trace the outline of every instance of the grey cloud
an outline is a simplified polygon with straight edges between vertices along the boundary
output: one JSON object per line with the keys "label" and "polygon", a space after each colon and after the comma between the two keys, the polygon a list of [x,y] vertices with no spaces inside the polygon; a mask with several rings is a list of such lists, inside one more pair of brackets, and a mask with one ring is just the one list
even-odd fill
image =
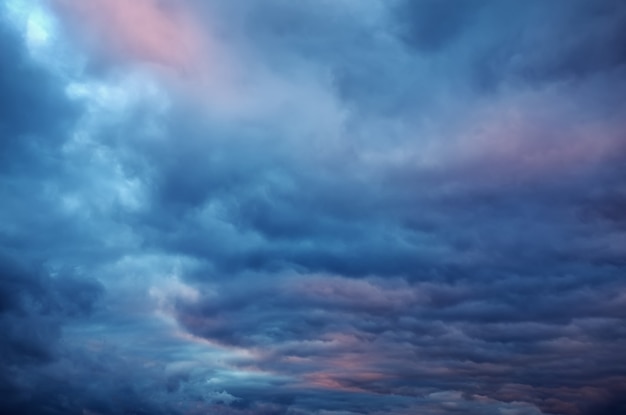
{"label": "grey cloud", "polygon": [[476,17],[490,1],[480,0],[475,1],[471,0],[453,3],[427,0],[413,2],[405,1],[399,3],[395,11],[400,22],[399,35],[407,44],[421,52],[434,52],[444,49],[457,39],[462,38],[466,28],[474,23]]}
{"label": "grey cloud", "polygon": [[[168,106],[141,96],[122,109],[68,98],[59,79],[28,57],[18,38],[2,35],[8,70],[0,77],[4,153],[0,193],[3,200],[1,244],[6,255],[0,280],[0,325],[5,331],[0,388],[15,397],[2,402],[7,410],[35,413],[192,413],[317,415],[358,413],[600,414],[620,410],[626,370],[624,366],[624,206],[623,59],[621,48],[623,8],[619,2],[433,2],[397,2],[393,7],[376,2],[293,3],[282,1],[239,3],[217,1],[197,8],[223,17],[220,40],[249,68],[251,102],[273,108],[268,113],[221,116],[172,92]],[[81,82],[123,82],[123,67],[78,75]],[[285,98],[275,98],[274,77],[282,79]],[[182,286],[179,293],[166,284],[172,274]],[[343,112],[336,120],[318,118],[335,111]],[[212,349],[242,354],[226,359]],[[13,106],[23,100],[32,112]],[[308,88],[324,90],[313,99]]]}
{"label": "grey cloud", "polygon": [[39,407],[32,395],[40,383],[45,381],[43,377],[31,376],[41,368],[59,358],[59,341],[61,337],[61,327],[68,321],[85,318],[89,315],[95,302],[101,297],[102,287],[96,282],[77,278],[71,275],[49,276],[47,271],[40,267],[23,265],[3,253],[0,259],[0,296],[2,303],[0,311],[0,328],[3,334],[0,344],[0,354],[1,388],[7,392],[0,403],[0,410],[12,412],[49,413]]}

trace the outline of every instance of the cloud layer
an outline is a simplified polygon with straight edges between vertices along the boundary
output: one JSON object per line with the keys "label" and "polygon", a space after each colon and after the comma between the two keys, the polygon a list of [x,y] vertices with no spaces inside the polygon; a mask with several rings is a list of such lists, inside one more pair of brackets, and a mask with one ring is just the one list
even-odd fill
{"label": "cloud layer", "polygon": [[378,1],[137,1],[11,0],[0,6],[0,92],[0,331],[0,412],[38,414],[257,414],[312,415],[385,414],[604,415],[624,412],[626,389],[626,115],[626,8],[621,1]]}

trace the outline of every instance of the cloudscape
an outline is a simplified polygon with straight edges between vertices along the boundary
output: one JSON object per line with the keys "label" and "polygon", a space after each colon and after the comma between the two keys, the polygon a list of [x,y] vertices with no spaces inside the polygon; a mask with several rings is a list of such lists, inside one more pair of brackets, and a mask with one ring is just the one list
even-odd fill
{"label": "cloudscape", "polygon": [[626,415],[626,2],[612,0],[2,0],[0,4],[0,414],[14,415],[209,415]]}

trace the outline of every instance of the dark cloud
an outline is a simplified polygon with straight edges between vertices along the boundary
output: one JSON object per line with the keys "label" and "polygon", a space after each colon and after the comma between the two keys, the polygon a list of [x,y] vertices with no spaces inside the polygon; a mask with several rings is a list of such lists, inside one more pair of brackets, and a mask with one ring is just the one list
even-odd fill
{"label": "dark cloud", "polygon": [[446,48],[457,39],[462,38],[466,28],[471,28],[473,20],[490,1],[480,0],[471,0],[454,3],[428,0],[413,2],[400,2],[399,6],[396,11],[400,22],[399,35],[410,46],[421,52],[434,52]]}
{"label": "dark cloud", "polygon": [[[186,55],[186,70],[168,72],[150,57],[178,57],[152,43],[146,27],[170,28],[158,1],[142,0],[131,11],[154,25],[124,27],[114,38],[145,49],[122,58],[77,46],[62,33],[80,34],[80,27],[61,11],[55,24],[73,26],[72,32],[52,31],[28,3],[17,0],[3,9],[0,56],[5,68],[0,76],[1,110],[0,222],[0,409],[5,412],[43,414],[282,414],[286,415],[433,414],[597,415],[622,411],[626,382],[625,202],[625,149],[624,7],[620,1],[432,1],[240,2],[180,3],[180,15],[196,17],[183,39],[206,26],[208,69]],[[62,67],[58,57],[36,53],[46,41],[82,56]],[[116,1],[109,12],[128,7]]]}
{"label": "dark cloud", "polygon": [[[489,91],[507,86],[512,83],[519,85],[529,84],[533,85],[566,81],[579,81],[586,78],[618,72],[623,73],[625,52],[623,48],[625,8],[620,1],[602,1],[598,2],[578,1],[569,2],[557,1],[548,4],[538,1],[532,1],[522,4],[512,1],[497,2],[477,0],[457,2],[417,1],[401,1],[395,9],[396,32],[406,45],[420,54],[439,53],[432,60],[438,64],[436,69],[449,72],[449,75],[466,77],[470,85]],[[457,65],[448,65],[451,59],[455,59]]]}
{"label": "dark cloud", "polygon": [[53,172],[55,168],[56,148],[62,140],[64,133],[70,128],[77,112],[76,107],[63,98],[63,91],[56,79],[30,60],[22,46],[18,35],[3,24],[0,28],[0,59],[3,63],[4,70],[0,76],[0,89],[2,96],[0,103],[0,111],[2,115],[0,122],[0,135],[2,139],[0,145],[0,168],[3,174],[29,174],[36,170],[47,169]]}
{"label": "dark cloud", "polygon": [[[572,399],[566,388],[575,389],[584,386],[600,390],[607,386],[602,379],[613,378],[615,391],[623,384],[623,366],[618,364],[624,340],[620,299],[607,292],[608,298],[576,298],[581,294],[572,293],[572,303],[566,306],[567,290],[562,289],[553,296],[530,290],[526,296],[520,291],[521,301],[507,300],[505,292],[519,289],[510,281],[492,289],[504,297],[499,305],[488,288],[472,285],[442,287],[438,284],[407,285],[403,280],[385,280],[373,281],[299,275],[281,280],[271,288],[261,290],[236,291],[189,304],[178,303],[178,320],[194,334],[223,344],[264,350],[263,358],[249,363],[274,371],[301,372],[313,383],[319,382],[340,389],[399,395],[422,395],[422,391],[449,385],[470,395],[488,395],[510,402],[517,401],[532,402],[544,410],[548,406],[536,397],[536,391],[541,390],[554,402],[569,403]],[[444,307],[433,301],[445,289],[460,299]],[[507,385],[524,385],[529,389],[515,392],[515,396],[504,394]],[[607,304],[602,311],[584,310],[585,304]],[[544,315],[541,310],[544,299],[548,304]],[[587,357],[584,363],[580,360],[583,350]],[[404,382],[412,378],[411,388]]]}
{"label": "dark cloud", "polygon": [[55,413],[55,411],[47,411],[40,407],[49,405],[36,399],[32,394],[46,381],[44,376],[34,374],[41,368],[55,361],[58,357],[62,325],[68,320],[84,318],[89,315],[95,302],[101,295],[102,287],[94,282],[67,275],[67,271],[51,276],[41,267],[21,264],[3,253],[0,259],[0,329],[3,334],[0,344],[1,357],[0,364],[0,388],[6,392],[0,406],[2,412]]}

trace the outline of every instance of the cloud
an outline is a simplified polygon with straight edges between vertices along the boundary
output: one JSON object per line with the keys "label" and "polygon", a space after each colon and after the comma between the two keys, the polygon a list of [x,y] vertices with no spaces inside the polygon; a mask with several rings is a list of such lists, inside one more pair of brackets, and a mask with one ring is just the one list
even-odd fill
{"label": "cloud", "polygon": [[108,55],[114,59],[137,61],[146,61],[173,67],[178,70],[192,70],[202,54],[204,45],[202,29],[194,20],[190,11],[180,2],[161,2],[150,0],[142,0],[131,3],[120,1],[98,1],[86,3],[72,0],[58,0],[53,2],[78,30],[78,37],[86,38],[92,48],[97,48],[101,54]]}
{"label": "cloud", "polygon": [[0,342],[0,409],[37,414],[187,413],[320,415],[371,414],[444,414],[589,415],[619,411],[626,383],[624,249],[624,65],[620,49],[625,9],[619,2],[468,1],[459,6],[430,1],[213,2],[105,1],[42,1],[37,7],[56,30],[35,51],[27,28],[36,7],[21,0],[10,0],[2,9],[0,41],[6,68],[0,76],[2,149],[0,171],[0,327],[6,335]]}
{"label": "cloud", "polygon": [[31,401],[30,394],[39,388],[44,379],[34,374],[44,367],[59,358],[59,353],[62,325],[67,321],[84,318],[88,316],[102,293],[102,288],[98,283],[77,277],[66,271],[53,276],[48,275],[45,269],[20,264],[3,252],[0,261],[0,272],[2,279],[0,286],[0,325],[3,335],[0,345],[2,356],[0,367],[2,374],[0,378],[0,387],[5,393],[0,408],[7,412],[38,411],[38,403]]}

